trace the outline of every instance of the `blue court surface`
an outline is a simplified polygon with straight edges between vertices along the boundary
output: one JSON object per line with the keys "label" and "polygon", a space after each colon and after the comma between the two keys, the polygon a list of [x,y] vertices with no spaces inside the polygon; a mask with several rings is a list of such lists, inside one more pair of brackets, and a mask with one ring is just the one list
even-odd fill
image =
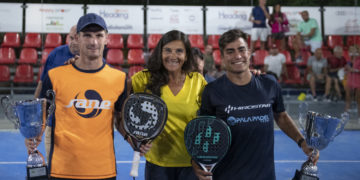
{"label": "blue court surface", "polygon": [[[320,159],[318,163],[319,175],[320,179],[325,180],[360,180],[360,131],[344,131],[325,149],[320,152]],[[0,131],[0,180],[24,180],[26,172],[25,167],[25,161],[27,156],[24,144],[24,139],[18,131]],[[293,177],[295,170],[300,168],[302,163],[306,160],[306,157],[296,143],[291,140],[281,131],[275,131],[275,159],[276,175],[278,180],[289,180]],[[116,131],[115,140],[115,146],[117,162],[117,179],[122,180],[131,180],[132,178],[129,174],[133,152],[131,148]],[[144,179],[144,158],[142,158],[142,162],[139,169],[139,177],[135,178],[140,180]],[[39,144],[39,149],[43,154],[45,153],[43,144]]]}

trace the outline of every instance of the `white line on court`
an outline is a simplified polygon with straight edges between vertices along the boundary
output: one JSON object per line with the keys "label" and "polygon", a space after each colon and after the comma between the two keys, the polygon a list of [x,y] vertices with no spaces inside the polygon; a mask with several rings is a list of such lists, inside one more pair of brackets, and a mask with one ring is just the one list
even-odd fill
{"label": "white line on court", "polygon": [[[318,163],[360,163],[360,160],[319,160]],[[305,161],[303,160],[275,160],[275,163],[302,163]],[[9,162],[4,161],[0,161],[0,165],[13,165],[22,164],[26,164],[26,162],[25,161],[21,162],[13,162],[9,161]],[[132,161],[116,161],[117,164],[128,164],[132,163]],[[140,161],[141,164],[145,163],[145,161]]]}

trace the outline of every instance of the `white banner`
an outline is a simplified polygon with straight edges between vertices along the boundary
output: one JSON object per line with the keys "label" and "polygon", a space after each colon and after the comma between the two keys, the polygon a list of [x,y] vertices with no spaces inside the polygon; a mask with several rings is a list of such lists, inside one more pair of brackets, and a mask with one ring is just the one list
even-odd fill
{"label": "white banner", "polygon": [[325,7],[324,19],[325,35],[359,35],[360,33],[360,7]]}
{"label": "white banner", "polygon": [[68,33],[71,27],[77,24],[78,19],[83,15],[83,11],[82,6],[84,5],[77,5],[55,4],[27,4],[26,13],[26,25],[25,31],[28,32],[51,33]]}
{"label": "white banner", "polygon": [[90,13],[95,13],[103,17],[107,24],[108,29],[109,33],[128,34],[144,34],[144,17],[143,6],[123,5],[88,5],[89,8],[87,12]]}
{"label": "white banner", "polygon": [[206,17],[206,26],[207,34],[221,34],[231,29],[238,28],[247,33],[250,34],[251,29],[252,27],[252,23],[248,20],[252,9],[254,7],[246,6],[236,6],[230,7],[226,6],[207,6]]}
{"label": "white banner", "polygon": [[300,22],[303,21],[302,16],[301,18],[300,12],[306,10],[309,12],[309,16],[310,18],[314,18],[318,23],[319,29],[321,32],[321,17],[320,10],[319,12],[320,7],[283,7],[282,6],[281,11],[286,14],[288,20],[290,25],[290,32],[287,33],[287,35],[295,35],[297,31],[297,27]]}
{"label": "white banner", "polygon": [[203,12],[201,6],[148,6],[147,17],[147,29],[149,34],[163,34],[169,31],[174,29],[179,30],[187,34],[203,34]]}
{"label": "white banner", "polygon": [[22,4],[23,3],[0,3],[0,32],[22,32],[23,13]]}

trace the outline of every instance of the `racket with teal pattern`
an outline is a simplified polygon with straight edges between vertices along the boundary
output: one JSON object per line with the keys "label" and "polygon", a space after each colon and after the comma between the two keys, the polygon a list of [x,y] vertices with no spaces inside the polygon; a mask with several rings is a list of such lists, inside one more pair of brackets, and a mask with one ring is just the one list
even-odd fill
{"label": "racket with teal pattern", "polygon": [[185,145],[188,152],[194,161],[200,165],[203,169],[208,172],[212,172],[217,164],[223,159],[231,145],[231,132],[229,127],[223,120],[216,118],[212,116],[199,116],[188,123],[185,129],[184,135]]}

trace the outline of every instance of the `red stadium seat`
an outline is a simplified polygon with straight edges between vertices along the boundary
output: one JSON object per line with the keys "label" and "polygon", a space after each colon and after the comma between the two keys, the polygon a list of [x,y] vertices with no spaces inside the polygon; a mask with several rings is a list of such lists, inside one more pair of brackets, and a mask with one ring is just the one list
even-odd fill
{"label": "red stadium seat", "polygon": [[343,36],[337,35],[331,35],[327,37],[327,46],[331,49],[332,49],[336,46],[340,46],[343,47],[344,45],[343,40]]}
{"label": "red stadium seat", "polygon": [[358,45],[360,48],[360,35],[355,35],[351,36],[347,36],[346,44],[348,47],[354,45]]}
{"label": "red stadium seat", "polygon": [[[260,39],[259,39],[255,42],[254,47],[255,50],[260,49],[261,45],[261,43]],[[252,40],[250,35],[248,35],[247,40],[248,45],[250,48]]]}
{"label": "red stadium seat", "polygon": [[31,65],[25,64],[27,65],[21,65],[17,66],[14,79],[13,82],[16,83],[30,83],[34,82],[34,76],[33,67]]}
{"label": "red stadium seat", "polygon": [[17,33],[6,33],[4,36],[3,41],[1,45],[1,47],[11,47],[15,48],[20,47],[20,35]]}
{"label": "red stadium seat", "polygon": [[48,56],[51,52],[51,50],[52,52],[54,48],[45,48],[42,52],[41,64],[45,64]]}
{"label": "red stadium seat", "polygon": [[37,51],[33,48],[24,48],[21,50],[20,57],[18,63],[21,64],[36,64],[38,59]]}
{"label": "red stadium seat", "polygon": [[200,49],[204,49],[204,45],[203,36],[201,35],[188,35],[188,38],[192,47],[196,47]]}
{"label": "red stadium seat", "polygon": [[263,66],[264,64],[264,60],[267,55],[268,55],[268,51],[264,50],[256,50],[254,54],[253,59],[254,66]]}
{"label": "red stadium seat", "polygon": [[290,66],[290,64],[286,66],[287,69],[288,79],[286,79],[286,76],[283,76],[283,81],[285,84],[300,85],[302,83],[301,78],[300,72],[298,68],[297,69],[296,65],[292,64]]}
{"label": "red stadium seat", "polygon": [[213,60],[214,58],[215,65],[221,65],[221,53],[219,49],[216,49],[214,50],[212,56],[213,54]]}
{"label": "red stadium seat", "polygon": [[311,55],[312,54],[308,51],[300,51],[301,56],[302,58],[302,62],[297,63],[298,65],[302,67],[306,67],[307,66],[307,62],[309,58]]}
{"label": "red stadium seat", "polygon": [[333,56],[332,52],[330,50],[322,49],[323,57],[327,59]]}
{"label": "red stadium seat", "polygon": [[286,59],[286,64],[293,64],[293,61],[292,61],[290,52],[286,50],[282,50],[284,51],[280,51],[280,53],[284,54],[284,55]]}
{"label": "red stadium seat", "polygon": [[109,33],[108,38],[107,48],[111,49],[114,48],[120,49],[124,48],[123,40],[123,36],[120,34],[110,34]]}
{"label": "red stadium seat", "polygon": [[144,69],[142,66],[130,66],[128,74],[129,77],[131,77],[136,73]]}
{"label": "red stadium seat", "polygon": [[127,39],[127,48],[132,49],[140,49],[144,48],[143,38],[142,34],[130,34]]}
{"label": "red stadium seat", "polygon": [[45,44],[44,43],[44,48],[55,48],[61,45],[62,45],[62,38],[60,34],[56,33],[50,33],[46,35]]}
{"label": "red stadium seat", "polygon": [[123,71],[123,70],[122,66],[118,66],[116,65],[111,67],[113,67],[113,68]]}
{"label": "red stadium seat", "polygon": [[68,44],[69,44],[70,40],[70,37],[68,33],[66,36],[65,43]]}
{"label": "red stadium seat", "polygon": [[109,49],[107,53],[106,60],[106,61],[108,64],[117,65],[122,65],[124,62],[123,53],[121,49]]}
{"label": "red stadium seat", "polygon": [[150,34],[148,37],[148,48],[150,49],[154,49],[157,45],[162,36],[161,34]]}
{"label": "red stadium seat", "polygon": [[34,48],[41,48],[42,43],[40,34],[38,33],[29,33],[27,34],[26,34],[23,45],[23,47]]}
{"label": "red stadium seat", "polygon": [[141,49],[131,49],[128,51],[128,55],[127,60],[128,60],[128,64],[133,65],[137,64],[138,65],[146,64],[145,63],[143,50]]}
{"label": "red stadium seat", "polygon": [[219,49],[219,44],[218,44],[220,36],[221,35],[209,35],[208,38],[207,43],[213,47],[213,49]]}
{"label": "red stadium seat", "polygon": [[350,58],[348,50],[343,50],[343,55],[347,62],[351,61],[350,60]]}
{"label": "red stadium seat", "polygon": [[272,40],[271,36],[269,36],[267,41],[267,45],[268,49],[270,49],[272,45],[272,44],[276,44],[276,46],[280,49],[278,50],[283,50],[281,44],[281,40],[277,39],[276,38],[274,43],[271,43],[275,40]]}
{"label": "red stadium seat", "polygon": [[9,82],[10,80],[10,71],[8,66],[4,65],[0,65],[0,82]]}
{"label": "red stadium seat", "polygon": [[15,52],[13,48],[5,47],[1,48],[0,49],[0,64],[14,64],[16,59]]}

